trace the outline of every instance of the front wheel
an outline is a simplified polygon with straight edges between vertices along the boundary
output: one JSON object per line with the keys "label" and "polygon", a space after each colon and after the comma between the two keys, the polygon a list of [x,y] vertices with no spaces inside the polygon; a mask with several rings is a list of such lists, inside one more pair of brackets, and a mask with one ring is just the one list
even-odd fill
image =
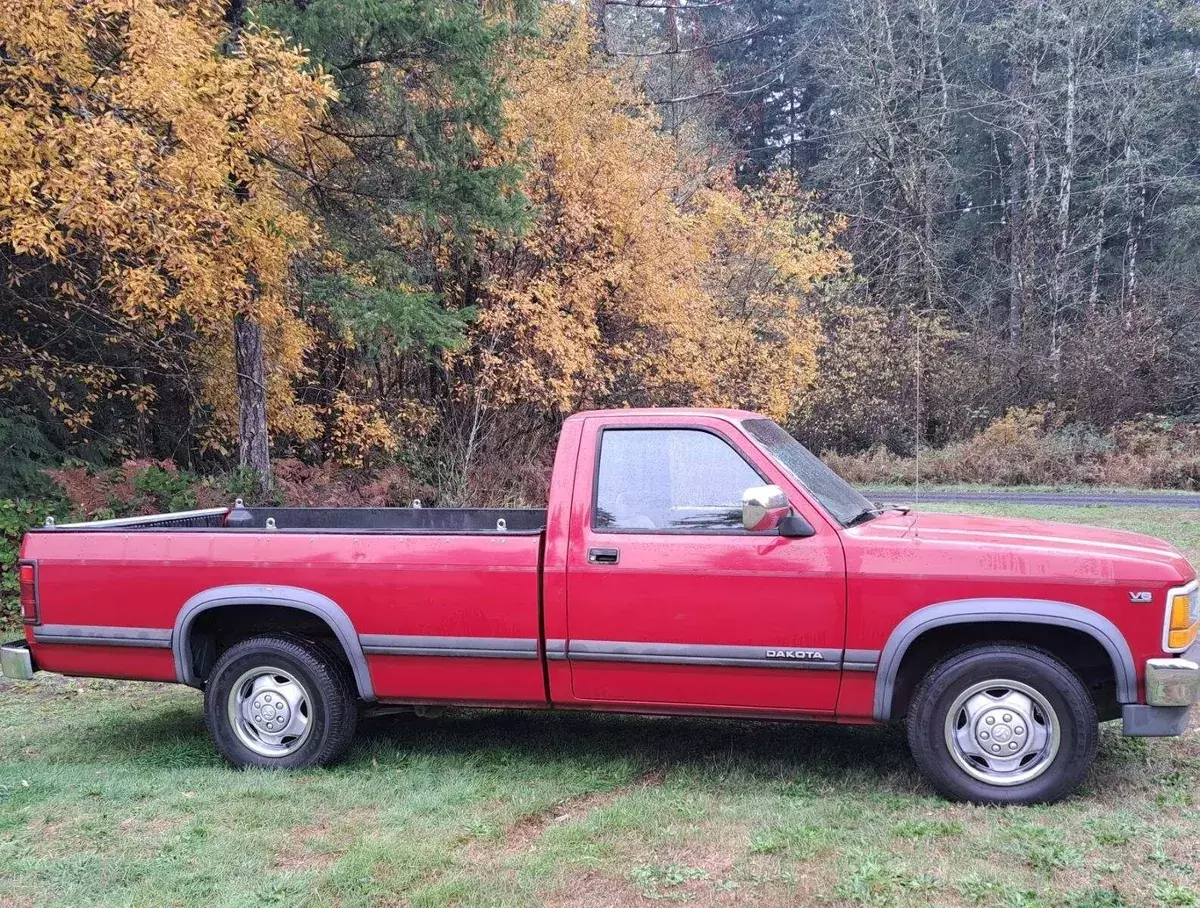
{"label": "front wheel", "polygon": [[219,751],[234,765],[273,768],[299,768],[336,762],[350,746],[357,718],[357,701],[346,667],[327,649],[315,643],[284,636],[264,636],[247,639],[229,648],[218,660],[205,688],[205,721]]}
{"label": "front wheel", "polygon": [[948,658],[930,669],[916,690],[908,712],[908,739],[915,761],[933,786],[947,798],[984,804],[1019,805],[1057,801],[1079,786],[1095,757],[1098,741],[1098,715],[1088,690],[1070,668],[1045,652],[1020,645],[995,645],[971,649]]}

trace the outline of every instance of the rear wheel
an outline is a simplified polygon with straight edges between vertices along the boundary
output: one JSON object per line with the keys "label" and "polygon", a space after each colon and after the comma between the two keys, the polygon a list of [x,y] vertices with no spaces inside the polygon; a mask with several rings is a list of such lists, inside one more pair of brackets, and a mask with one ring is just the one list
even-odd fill
{"label": "rear wheel", "polygon": [[328,649],[316,643],[283,636],[260,636],[240,642],[225,652],[217,662],[205,688],[205,720],[210,733],[220,752],[235,765],[274,768],[299,768],[336,762],[351,744],[357,717],[357,701],[347,669]]}
{"label": "rear wheel", "polygon": [[1070,668],[1045,652],[1016,644],[973,648],[953,656],[934,666],[920,683],[908,712],[908,738],[916,763],[939,793],[954,799],[989,804],[1027,804],[1057,801],[1077,788],[1094,759],[1098,741],[1097,713],[1089,692]]}

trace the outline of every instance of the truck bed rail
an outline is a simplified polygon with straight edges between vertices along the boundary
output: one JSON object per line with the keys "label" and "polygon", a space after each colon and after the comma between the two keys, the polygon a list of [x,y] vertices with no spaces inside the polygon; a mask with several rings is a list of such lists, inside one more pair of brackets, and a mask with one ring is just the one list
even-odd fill
{"label": "truck bed rail", "polygon": [[47,526],[62,529],[156,528],[181,527],[221,527],[229,509],[225,507],[212,508],[120,518],[105,519],[92,521],[57,524],[48,519]]}
{"label": "truck bed rail", "polygon": [[351,508],[286,507],[247,507],[246,511],[252,519],[251,527],[262,529],[271,526],[279,530],[312,531],[352,531],[445,533],[449,534],[506,532],[515,533],[541,532],[545,525],[547,512],[543,509],[519,508],[363,507]]}
{"label": "truck bed rail", "polygon": [[485,535],[505,533],[518,534],[538,534],[546,523],[546,510],[530,508],[433,508],[411,507],[353,508],[287,507],[244,507],[239,504],[232,509],[224,507],[91,521],[56,524],[48,519],[45,530],[85,531],[215,530],[220,532],[261,531],[324,533]]}

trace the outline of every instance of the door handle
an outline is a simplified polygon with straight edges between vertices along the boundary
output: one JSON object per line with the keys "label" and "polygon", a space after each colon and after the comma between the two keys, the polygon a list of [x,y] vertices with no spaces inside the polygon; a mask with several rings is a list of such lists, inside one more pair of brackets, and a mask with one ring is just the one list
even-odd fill
{"label": "door handle", "polygon": [[616,564],[619,560],[619,549],[615,548],[589,548],[588,553],[588,562],[592,564]]}

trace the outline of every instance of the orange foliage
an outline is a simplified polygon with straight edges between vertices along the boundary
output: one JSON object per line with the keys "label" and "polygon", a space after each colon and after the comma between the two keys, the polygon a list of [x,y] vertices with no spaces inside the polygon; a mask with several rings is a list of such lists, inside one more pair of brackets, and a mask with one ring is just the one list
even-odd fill
{"label": "orange foliage", "polygon": [[592,51],[593,36],[580,9],[554,5],[545,11],[542,37],[521,46],[513,64],[505,136],[489,153],[494,161],[526,161],[522,189],[532,205],[532,228],[512,245],[493,243],[486,251],[485,280],[477,295],[480,312],[466,349],[450,356],[469,399],[481,388],[489,407],[508,408],[519,404],[562,413],[584,407],[648,403],[752,406],[781,419],[794,410],[815,376],[818,329],[806,296],[821,282],[841,273],[850,263],[834,242],[839,224],[822,221],[806,209],[806,197],[792,182],[779,177],[755,193],[737,189],[728,175],[686,155],[678,141],[661,132],[630,72],[605,65]]}
{"label": "orange foliage", "polygon": [[[290,157],[332,91],[324,77],[306,72],[306,58],[274,35],[250,28],[237,55],[216,52],[225,35],[221,5],[210,0],[187,4],[158,0],[11,0],[0,7],[0,42],[5,54],[0,80],[0,242],[11,258],[8,285],[29,303],[29,320],[97,318],[116,340],[127,334],[162,352],[163,337],[175,336],[195,368],[206,376],[202,390],[216,413],[214,441],[227,434],[235,417],[231,344],[232,322],[237,312],[257,319],[266,329],[269,345],[271,409],[278,428],[302,436],[315,430],[311,420],[293,400],[290,379],[300,368],[309,336],[287,300],[292,253],[313,239],[313,225],[289,205],[273,162]],[[13,365],[0,372],[0,387],[28,377],[39,383],[70,429],[86,426],[91,408],[106,394],[139,394],[143,408],[152,402],[109,369],[38,358],[20,337],[2,337],[0,343]],[[69,401],[61,389],[65,375],[86,389]],[[159,368],[175,362],[163,352]]]}

